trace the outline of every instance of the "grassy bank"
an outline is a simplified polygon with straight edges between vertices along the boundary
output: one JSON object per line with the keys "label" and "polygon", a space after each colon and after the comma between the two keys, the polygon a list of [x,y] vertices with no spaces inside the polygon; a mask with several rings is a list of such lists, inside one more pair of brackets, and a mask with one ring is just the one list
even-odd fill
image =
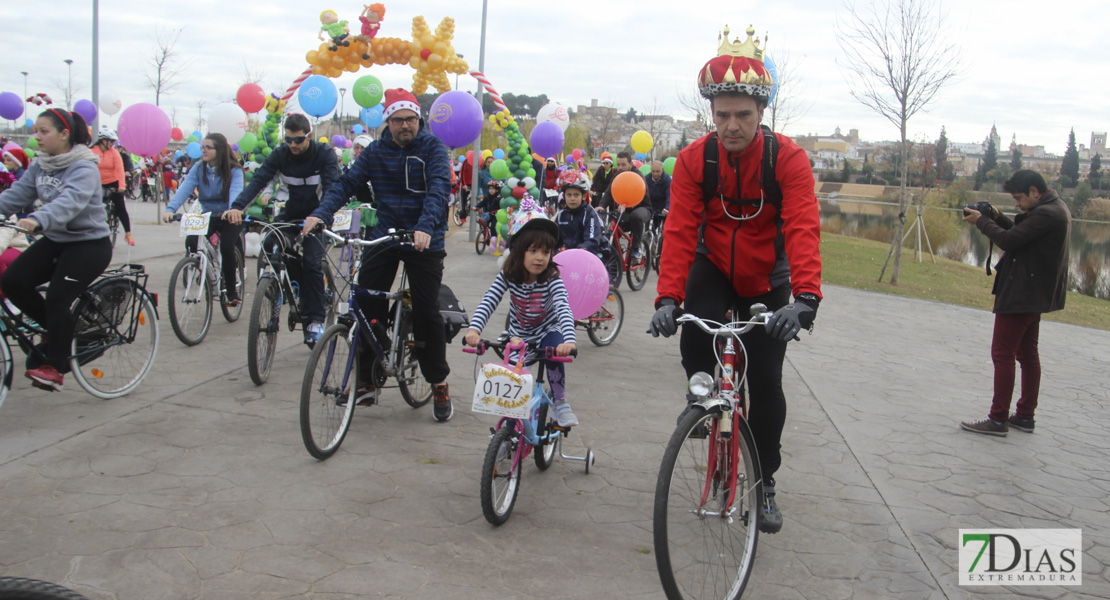
{"label": "grassy bank", "polygon": [[[898,286],[890,285],[890,265],[882,283],[876,281],[889,251],[889,244],[823,232],[821,244],[823,264],[823,281],[831,284],[988,310],[994,305],[991,290],[993,275],[988,277],[982,267],[973,267],[959,262],[937,257],[935,265],[926,253],[924,262],[919,263],[914,260],[912,250],[903,250]],[[1089,327],[1110,330],[1110,302],[1069,292],[1064,310],[1046,314],[1044,319]]]}

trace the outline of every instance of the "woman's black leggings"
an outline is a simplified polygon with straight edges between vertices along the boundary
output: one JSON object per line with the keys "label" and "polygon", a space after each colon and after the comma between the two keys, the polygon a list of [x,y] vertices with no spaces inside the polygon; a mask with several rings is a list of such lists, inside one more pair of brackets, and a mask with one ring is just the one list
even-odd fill
{"label": "woman's black leggings", "polygon": [[[112,245],[109,237],[88,241],[61,243],[42,237],[22,252],[0,277],[0,286],[10,301],[37,323],[45,325],[48,334],[47,363],[62,373],[67,372],[75,325],[71,309],[75,300],[109,265],[112,255]],[[45,298],[35,290],[37,286],[49,282]]]}
{"label": "woman's black leggings", "polygon": [[119,219],[125,233],[131,233],[131,225],[126,206],[123,192],[118,187],[118,182],[103,184],[103,199],[106,204],[110,202],[114,213]]}
{"label": "woman's black leggings", "polygon": [[[240,226],[234,225],[221,219],[212,218],[209,223],[208,236],[218,232],[220,236],[220,246],[222,271],[228,300],[239,299],[234,285],[236,274],[235,252],[237,248],[242,252],[241,245]],[[185,237],[185,244],[187,252],[192,253],[196,252],[199,243],[198,236],[191,235]]]}

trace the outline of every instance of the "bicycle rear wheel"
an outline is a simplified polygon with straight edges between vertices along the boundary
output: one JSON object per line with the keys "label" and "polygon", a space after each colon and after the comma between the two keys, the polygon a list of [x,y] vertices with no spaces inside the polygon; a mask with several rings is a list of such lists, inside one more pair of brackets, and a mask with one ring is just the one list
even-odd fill
{"label": "bicycle rear wheel", "polygon": [[102,399],[114,398],[127,394],[140,384],[154,362],[158,340],[157,314],[150,298],[142,287],[134,280],[122,277],[113,277],[96,282],[77,301],[74,308],[75,330],[70,361],[70,369],[79,385],[91,394]]}
{"label": "bicycle rear wheel", "polygon": [[277,279],[271,275],[264,275],[257,285],[248,328],[248,371],[253,382],[257,385],[261,385],[267,380],[276,350],[276,342],[281,323],[280,316],[280,304],[281,292]]}
{"label": "bicycle rear wheel", "polygon": [[663,241],[663,231],[661,226],[651,239],[650,250],[649,256],[652,269],[657,273],[659,272],[659,268]]}
{"label": "bicycle rear wheel", "polygon": [[48,582],[32,579],[16,577],[0,577],[0,600],[88,600],[87,597],[67,588]]}
{"label": "bicycle rear wheel", "polygon": [[[654,511],[654,545],[658,570],[667,598],[739,598],[744,590],[754,562],[758,536],[758,516],[762,501],[762,481],[752,436],[745,420],[734,416],[732,412],[708,413],[700,407],[693,407],[681,418],[665,450],[657,482]],[[736,468],[735,497],[730,506],[731,494],[729,468]],[[722,417],[732,419],[732,434],[719,432]]]}
{"label": "bicycle rear wheel", "polygon": [[631,289],[635,291],[642,289],[645,285],[650,271],[649,256],[649,248],[644,239],[641,239],[640,247],[641,257],[638,259],[631,258],[631,254],[629,254],[629,264],[627,274],[628,283]]}
{"label": "bicycle rear wheel", "polygon": [[623,275],[623,267],[618,248],[619,247],[615,246],[611,249],[606,266],[607,271],[612,288],[619,289]]}
{"label": "bicycle rear wheel", "polygon": [[416,344],[412,331],[411,312],[406,310],[402,315],[403,322],[401,327],[399,340],[400,348],[397,367],[396,377],[403,399],[413,408],[419,408],[425,405],[431,400],[433,393],[432,386],[424,379],[419,367]]}
{"label": "bicycle rear wheel", "polygon": [[336,324],[327,330],[316,344],[307,363],[302,385],[300,404],[300,427],[306,450],[314,457],[320,460],[327,459],[337,451],[349,428],[355,404],[354,400],[357,387],[358,359],[349,339],[351,324]]}
{"label": "bicycle rear wheel", "polygon": [[11,387],[13,381],[14,365],[13,356],[6,336],[0,336],[0,372],[0,406],[2,406]]}
{"label": "bicycle rear wheel", "polygon": [[485,225],[479,224],[479,228],[475,240],[475,249],[477,254],[482,255],[489,244],[490,238],[488,230]]}
{"label": "bicycle rear wheel", "polygon": [[[241,249],[236,249],[235,253],[236,265],[235,273],[236,281],[230,284],[233,285],[239,302],[236,306],[228,306],[226,302],[226,296],[221,293],[221,310],[226,321],[231,322],[235,322],[241,316],[245,294],[245,263],[243,253]],[[223,281],[225,286],[229,285],[229,282]]]}
{"label": "bicycle rear wheel", "polygon": [[195,256],[187,256],[177,263],[172,273],[168,291],[169,299],[169,314],[173,331],[178,339],[187,346],[193,346],[200,343],[206,336],[212,320],[212,306],[211,289],[201,268],[199,258]]}
{"label": "bicycle rear wheel", "polygon": [[510,515],[518,493],[521,475],[520,465],[517,461],[517,449],[520,437],[514,428],[513,421],[508,421],[491,437],[483,463],[480,494],[483,513],[488,522],[496,526],[505,523]]}
{"label": "bicycle rear wheel", "polygon": [[623,312],[624,308],[623,299],[619,291],[612,286],[608,292],[601,308],[587,319],[587,335],[596,346],[606,346],[612,343],[619,333],[623,323]]}

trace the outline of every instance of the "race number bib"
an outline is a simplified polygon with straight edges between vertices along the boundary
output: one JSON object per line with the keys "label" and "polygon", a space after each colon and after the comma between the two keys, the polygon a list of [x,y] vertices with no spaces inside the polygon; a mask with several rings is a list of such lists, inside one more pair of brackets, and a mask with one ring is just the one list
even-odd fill
{"label": "race number bib", "polygon": [[528,419],[530,403],[534,386],[534,376],[526,370],[518,373],[511,368],[498,363],[488,363],[483,365],[477,379],[472,407],[473,412],[520,419]]}
{"label": "race number bib", "polygon": [[[352,228],[352,224],[356,223],[354,215],[357,211],[353,209],[348,210],[343,210],[339,211],[334,214],[333,224],[331,228],[333,232],[350,232]],[[358,225],[354,225],[356,231],[357,231]]]}
{"label": "race number bib", "polygon": [[180,230],[180,237],[184,237],[192,235],[207,235],[211,214],[210,212],[201,214],[195,213],[186,213],[182,215]]}

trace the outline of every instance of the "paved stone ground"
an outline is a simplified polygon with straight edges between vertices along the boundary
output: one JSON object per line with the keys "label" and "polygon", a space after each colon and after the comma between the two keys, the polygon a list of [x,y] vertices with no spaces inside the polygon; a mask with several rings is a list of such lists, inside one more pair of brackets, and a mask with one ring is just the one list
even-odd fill
{"label": "paved stone ground", "polygon": [[[508,524],[494,529],[481,516],[477,481],[492,419],[468,412],[474,360],[454,346],[449,350],[456,415],[447,425],[432,422],[430,406],[412,411],[394,390],[384,393],[381,406],[357,410],[351,432],[335,457],[319,463],[304,451],[298,428],[297,405],[307,351],[295,333],[282,332],[274,374],[266,385],[255,387],[245,372],[246,319],[226,325],[218,314],[206,341],[190,349],[179,343],[166,322],[164,291],[182,245],[173,228],[150,225],[152,205],[132,204],[138,242],[131,259],[147,264],[153,288],[163,296],[158,362],[140,390],[123,399],[96,401],[73,384],[63,393],[47,394],[26,386],[21,371],[0,416],[0,573],[59,581],[95,599],[443,598],[662,598],[652,551],[651,513],[658,463],[680,406],[683,383],[676,342],[646,336],[655,278],[643,292],[625,291],[626,324],[615,344],[602,350],[581,339],[579,360],[568,369],[570,397],[581,422],[566,446],[570,454],[592,446],[598,462],[587,476],[579,463],[558,460],[547,473],[527,466],[516,506]],[[762,536],[748,597],[834,599],[1010,597],[1110,598],[1108,390],[1108,332],[1044,322],[1040,342],[1045,376],[1036,433],[994,438],[961,432],[957,422],[986,414],[991,384],[989,350],[992,315],[983,311],[828,287],[815,334],[791,346],[785,371],[789,410],[784,438],[784,467],[777,476],[786,527],[775,536]],[[1084,529],[1083,587],[1050,587],[960,588],[956,580],[958,528],[1063,527]],[[497,269],[491,256],[477,256],[462,230],[451,235],[446,281],[472,309]]]}

